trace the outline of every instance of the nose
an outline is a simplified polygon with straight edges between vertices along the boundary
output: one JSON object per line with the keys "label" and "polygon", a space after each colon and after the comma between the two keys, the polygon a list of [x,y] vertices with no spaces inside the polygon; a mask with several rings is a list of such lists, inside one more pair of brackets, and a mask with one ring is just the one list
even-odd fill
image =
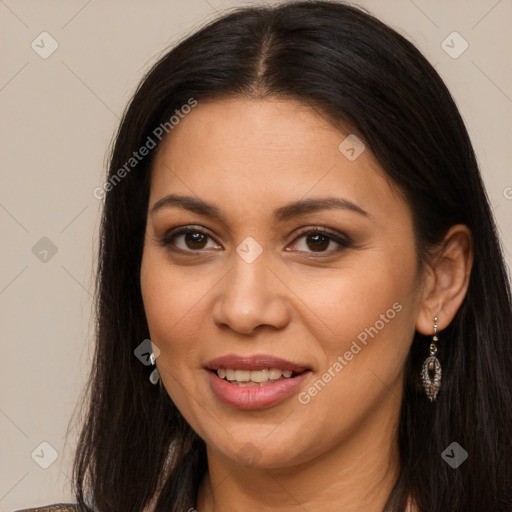
{"label": "nose", "polygon": [[290,318],[289,303],[286,297],[287,289],[268,266],[264,251],[256,260],[249,263],[237,254],[234,255],[234,265],[216,289],[218,294],[213,307],[213,320],[220,327],[227,327],[241,334],[250,334],[262,325],[282,330],[288,323]]}

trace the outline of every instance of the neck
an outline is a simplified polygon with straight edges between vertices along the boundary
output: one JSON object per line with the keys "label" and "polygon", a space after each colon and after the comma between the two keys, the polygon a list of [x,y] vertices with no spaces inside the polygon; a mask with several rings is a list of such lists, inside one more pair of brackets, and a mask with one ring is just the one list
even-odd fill
{"label": "neck", "polygon": [[369,418],[361,422],[336,445],[304,463],[290,467],[272,468],[260,468],[243,466],[208,446],[208,471],[200,487],[197,499],[197,512],[231,512],[242,510],[274,511],[278,502],[280,511],[294,511],[302,509],[312,512],[328,512],[334,510],[376,512],[381,512],[395,483],[399,471],[397,426],[400,401],[391,392],[388,398],[393,404],[381,404],[378,410],[374,410]]}

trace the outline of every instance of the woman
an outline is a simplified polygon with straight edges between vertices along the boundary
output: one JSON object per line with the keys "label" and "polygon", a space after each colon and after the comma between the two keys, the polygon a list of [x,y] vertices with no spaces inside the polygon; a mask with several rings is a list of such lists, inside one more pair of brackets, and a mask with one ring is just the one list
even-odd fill
{"label": "woman", "polygon": [[277,6],[237,9],[201,29],[163,56],[144,79],[127,109],[114,145],[108,179],[97,193],[105,198],[98,279],[98,333],[87,411],[73,469],[77,503],[61,509],[100,512],[265,510],[434,512],[511,511],[512,321],[510,290],[496,229],[468,134],[449,92],[434,69],[410,42],[362,10],[339,3],[301,2]]}

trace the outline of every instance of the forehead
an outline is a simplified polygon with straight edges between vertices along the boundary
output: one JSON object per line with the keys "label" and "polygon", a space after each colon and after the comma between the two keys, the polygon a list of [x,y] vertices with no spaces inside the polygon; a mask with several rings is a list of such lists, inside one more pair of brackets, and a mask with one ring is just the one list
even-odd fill
{"label": "forehead", "polygon": [[[297,101],[274,98],[262,100],[231,97],[225,99],[201,102],[174,127],[162,144],[159,154],[174,161],[192,158],[195,163],[230,167],[230,172],[249,177],[254,174],[259,163],[258,176],[265,176],[267,167],[274,169],[281,164],[283,171],[293,166],[296,170],[308,169],[322,156],[322,161],[333,158],[344,135],[332,127],[328,122],[310,107]],[[240,159],[247,159],[244,166],[240,166]],[[260,164],[264,162],[268,164],[264,167]],[[236,168],[230,164],[237,164]]]}
{"label": "forehead", "polygon": [[273,98],[263,100],[235,97],[218,100],[201,102],[174,127],[160,145],[152,171],[150,206],[166,194],[180,193],[208,199],[228,209],[236,203],[237,210],[266,211],[270,204],[278,205],[302,198],[335,195],[352,201],[368,211],[375,210],[390,214],[394,207],[404,207],[389,185],[372,153],[366,149],[354,160],[347,158],[342,150],[352,139],[334,127],[318,112],[309,106],[294,100]]}

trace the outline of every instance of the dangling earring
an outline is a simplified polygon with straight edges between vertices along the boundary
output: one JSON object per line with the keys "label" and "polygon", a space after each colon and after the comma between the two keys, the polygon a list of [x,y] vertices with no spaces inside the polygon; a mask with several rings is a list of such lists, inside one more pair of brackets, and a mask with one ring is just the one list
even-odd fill
{"label": "dangling earring", "polygon": [[423,364],[421,375],[422,380],[427,396],[431,402],[435,400],[441,385],[441,375],[442,375],[440,362],[435,356],[437,352],[437,348],[435,344],[438,340],[437,333],[437,315],[434,319],[434,333],[430,347],[430,356],[426,358]]}
{"label": "dangling earring", "polygon": [[149,381],[154,385],[158,384],[160,380],[160,375],[158,369],[157,369],[155,360],[156,360],[154,353],[152,352],[150,355],[150,360],[152,365],[155,366],[149,377]]}

